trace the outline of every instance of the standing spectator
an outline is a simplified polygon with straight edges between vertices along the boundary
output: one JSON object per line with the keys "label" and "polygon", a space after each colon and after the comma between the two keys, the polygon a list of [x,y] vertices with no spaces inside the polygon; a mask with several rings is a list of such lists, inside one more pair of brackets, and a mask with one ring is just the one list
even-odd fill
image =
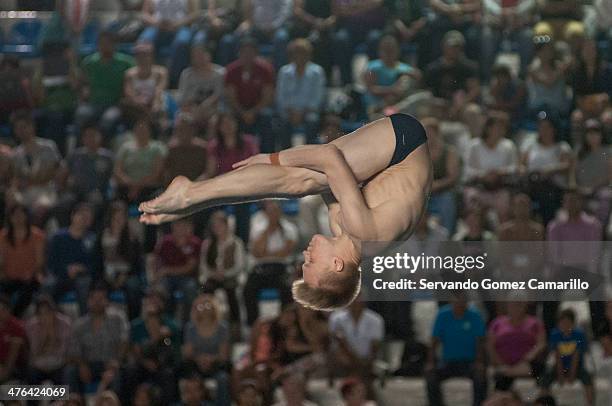
{"label": "standing spectator", "polygon": [[210,216],[208,231],[208,238],[203,242],[200,255],[200,277],[204,283],[203,290],[208,293],[213,293],[218,289],[224,289],[229,307],[232,332],[234,337],[238,337],[240,332],[240,306],[237,298],[236,291],[240,274],[244,272],[246,267],[246,255],[244,243],[231,231],[226,214],[222,211],[217,211]]}
{"label": "standing spectator", "polygon": [[306,137],[306,143],[312,144],[317,142],[317,132],[326,89],[325,85],[326,79],[322,67],[310,61],[312,53],[312,46],[307,39],[296,39],[290,43],[288,48],[292,62],[282,67],[278,75],[277,84],[276,103],[282,124],[280,144],[281,150],[292,146],[292,135],[303,130]]}
{"label": "standing spectator", "polygon": [[512,219],[507,222],[500,225],[498,232],[498,239],[501,241],[543,241],[545,236],[543,224],[531,219],[531,200],[527,194],[520,193],[512,197]]}
{"label": "standing spectator", "polygon": [[88,302],[89,313],[78,319],[75,323],[72,335],[71,351],[74,362],[70,367],[68,374],[71,391],[77,391],[81,392],[84,385],[99,383],[104,377],[113,376],[114,380],[111,385],[114,389],[118,389],[119,381],[119,371],[126,355],[128,343],[128,327],[124,319],[119,314],[108,312],[108,290],[102,285],[94,285],[89,293]]}
{"label": "standing spectator", "polygon": [[365,43],[369,59],[375,59],[377,45],[386,22],[383,1],[379,0],[332,0],[332,14],[337,20],[337,29],[333,40],[335,64],[339,67],[343,86],[353,84],[352,69],[352,60],[358,45]]}
{"label": "standing spectator", "polygon": [[103,31],[98,38],[98,52],[85,58],[81,66],[82,75],[81,92],[82,102],[76,112],[75,120],[78,130],[82,127],[84,123],[100,119],[100,127],[105,137],[112,137],[121,118],[120,101],[123,96],[124,84],[124,73],[134,65],[133,58],[115,51],[116,43],[115,34],[109,31]]}
{"label": "standing spectator", "polygon": [[283,216],[281,208],[276,201],[266,200],[263,204],[263,210],[251,219],[250,252],[255,259],[255,265],[248,277],[244,290],[244,298],[247,315],[247,322],[250,327],[259,316],[258,301],[259,291],[266,288],[273,288],[278,289],[282,303],[287,303],[291,300],[288,284],[287,264],[294,251],[298,238],[298,232],[296,226]]}
{"label": "standing spectator", "polygon": [[[477,406],[481,404],[486,397],[487,388],[484,344],[485,328],[484,321],[477,310],[469,308],[465,297],[460,293],[456,293],[450,305],[446,305],[439,310],[434,323],[431,346],[428,353],[428,360],[426,366],[426,375],[428,400],[431,406],[443,404],[440,385],[442,381],[452,377],[460,376],[469,377],[473,383],[473,405]],[[440,346],[442,346],[442,355],[440,361],[436,357]]]}
{"label": "standing spectator", "polygon": [[140,114],[147,114],[151,118],[157,122],[162,118],[163,111],[165,107],[164,93],[168,84],[168,72],[166,68],[162,66],[154,64],[154,49],[152,45],[147,43],[135,45],[134,52],[136,65],[125,72],[124,85],[124,105],[126,110],[130,112],[132,116]]}
{"label": "standing spectator", "polygon": [[488,209],[493,208],[499,223],[506,221],[509,217],[510,193],[505,187],[508,178],[517,173],[518,165],[518,153],[515,145],[508,137],[510,128],[508,118],[505,114],[497,112],[490,112],[484,127],[482,137],[474,141],[469,150],[465,169],[467,181],[471,185],[464,189],[464,199],[468,207],[476,199]]}
{"label": "standing spectator", "polygon": [[165,236],[158,244],[155,250],[157,265],[156,278],[162,281],[170,298],[171,311],[177,312],[177,302],[182,301],[183,309],[182,320],[187,320],[192,302],[197,294],[197,271],[200,259],[201,240],[193,232],[193,223],[186,217],[171,224],[171,233]]}
{"label": "standing spectator", "polygon": [[457,118],[469,104],[478,102],[481,93],[478,77],[477,65],[464,55],[465,37],[458,31],[447,32],[442,40],[443,46],[442,56],[427,66],[424,77],[426,86],[430,89],[435,97],[445,99],[449,104],[449,116],[453,119]]}
{"label": "standing spectator", "polygon": [[568,186],[568,178],[572,157],[571,147],[565,142],[559,140],[559,124],[547,114],[542,112],[539,116],[538,131],[538,139],[522,152],[520,171],[526,174],[529,180],[529,192],[545,225],[555,217],[556,212],[561,205],[562,189]]}
{"label": "standing spectator", "polygon": [[577,379],[583,383],[585,390],[586,403],[589,405],[594,405],[594,388],[591,375],[586,369],[584,363],[584,356],[588,348],[587,338],[584,332],[576,326],[575,314],[572,309],[566,309],[560,312],[558,319],[558,327],[552,330],[550,335],[549,342],[550,351],[554,353],[555,357],[555,364],[554,369],[548,370],[543,377],[542,382],[542,389],[547,392],[551,384],[556,381],[560,384],[566,383],[571,384]]}
{"label": "standing spectator", "polygon": [[428,144],[433,165],[433,180],[429,205],[429,212],[440,219],[440,224],[448,231],[449,235],[454,235],[457,217],[456,186],[458,182],[460,173],[460,158],[455,148],[446,142],[440,132],[439,121],[432,117],[421,120],[427,134]]}
{"label": "standing spectator", "polygon": [[492,365],[496,368],[496,388],[502,390],[509,390],[516,377],[530,376],[540,379],[544,366],[543,354],[546,347],[546,337],[543,323],[535,317],[527,314],[527,302],[507,302],[507,314],[496,317],[489,326],[487,347]]}
{"label": "standing spectator", "polygon": [[71,327],[70,319],[58,311],[52,299],[46,296],[42,296],[37,299],[35,315],[26,322],[29,350],[29,361],[28,384],[39,385],[43,382],[49,380],[56,384],[63,384],[64,369],[68,361]]}
{"label": "standing spectator", "polygon": [[194,300],[191,310],[190,320],[185,327],[184,334],[183,359],[192,364],[196,371],[204,377],[213,377],[217,384],[215,400],[215,404],[221,406],[230,406],[231,401],[228,375],[226,371],[230,360],[230,344],[229,331],[227,325],[223,319],[214,296],[203,294]]}
{"label": "standing spectator", "polygon": [[207,125],[216,116],[218,108],[223,100],[223,96],[224,76],[225,72],[224,68],[213,63],[211,52],[207,45],[202,43],[195,43],[191,49],[191,64],[181,74],[178,86],[178,96],[181,109],[190,113],[193,117],[197,128],[202,129],[207,129]]}
{"label": "standing spectator", "polygon": [[238,60],[226,67],[225,87],[227,102],[229,106],[239,119],[242,131],[257,135],[260,139],[262,152],[274,152],[274,141],[271,137],[271,113],[270,108],[274,100],[274,68],[265,60],[258,56],[258,43],[252,38],[246,37],[241,40]]}
{"label": "standing spectator", "polygon": [[52,290],[55,301],[59,302],[68,294],[72,292],[76,293],[81,315],[86,311],[87,303],[87,292],[97,270],[97,266],[94,256],[94,249],[96,245],[95,235],[90,231],[94,216],[94,209],[89,204],[81,203],[72,210],[70,226],[60,230],[52,236],[49,244],[47,264],[51,278]]}
{"label": "standing spectator", "polygon": [[396,39],[390,35],[386,35],[380,41],[378,47],[378,59],[369,62],[365,74],[364,80],[366,84],[367,92],[365,96],[366,105],[369,115],[371,115],[382,112],[385,108],[395,104],[408,95],[409,90],[415,84],[411,81],[420,80],[420,73],[409,65],[400,61],[400,45]]}
{"label": "standing spectator", "polygon": [[0,383],[6,383],[13,380],[24,378],[22,375],[25,364],[25,359],[27,344],[27,337],[26,332],[21,321],[10,313],[10,299],[4,295],[0,295],[0,344],[0,376]]}
{"label": "standing spectator", "polygon": [[491,71],[491,78],[489,92],[489,99],[487,103],[488,109],[502,111],[508,114],[511,119],[513,129],[515,129],[524,117],[525,113],[525,106],[527,90],[522,80],[513,76],[512,72],[509,66],[505,64],[495,64]]}
{"label": "standing spectator", "polygon": [[43,278],[45,258],[45,234],[38,228],[31,224],[31,217],[26,207],[22,205],[15,205],[9,209],[6,219],[6,224],[0,233],[0,292],[11,296],[14,300],[13,315],[21,317],[30,304],[33,296]]}
{"label": "standing spectator", "polygon": [[[236,117],[231,113],[226,112],[219,116],[214,136],[208,145],[208,156],[211,168],[216,168],[216,172],[212,175],[217,176],[226,173],[232,170],[232,165],[260,152],[255,138],[252,136],[241,131]],[[235,215],[236,233],[246,244],[249,240],[250,232],[251,204],[247,203],[232,206]]]}
{"label": "standing spectator", "polygon": [[13,167],[17,191],[23,203],[33,211],[35,224],[43,224],[50,209],[54,207],[57,201],[57,194],[56,179],[61,163],[61,158],[56,145],[53,141],[40,138],[36,136],[35,123],[28,112],[15,113],[13,120],[13,130],[20,144],[15,150],[13,156]]}
{"label": "standing spectator", "polygon": [[376,359],[380,345],[385,335],[384,319],[377,313],[365,307],[363,299],[357,299],[351,303],[348,309],[339,310],[332,313],[329,320],[329,329],[335,348],[333,360],[329,360],[335,374],[357,376],[365,383],[371,399],[373,394],[372,382],[374,377],[373,364]]}
{"label": "standing spectator", "polygon": [[138,42],[154,44],[158,54],[162,51],[162,47],[170,46],[169,60],[169,74],[171,87],[175,87],[180,75],[189,62],[189,49],[193,34],[190,26],[199,18],[199,6],[197,0],[144,0],[142,4],[142,18],[147,27],[140,35]]}

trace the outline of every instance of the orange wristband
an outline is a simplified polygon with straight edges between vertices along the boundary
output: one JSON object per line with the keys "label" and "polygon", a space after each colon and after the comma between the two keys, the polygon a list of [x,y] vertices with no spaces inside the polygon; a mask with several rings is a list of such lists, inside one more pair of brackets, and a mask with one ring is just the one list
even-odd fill
{"label": "orange wristband", "polygon": [[280,162],[279,158],[280,152],[270,153],[270,160],[272,165],[276,166],[280,166]]}

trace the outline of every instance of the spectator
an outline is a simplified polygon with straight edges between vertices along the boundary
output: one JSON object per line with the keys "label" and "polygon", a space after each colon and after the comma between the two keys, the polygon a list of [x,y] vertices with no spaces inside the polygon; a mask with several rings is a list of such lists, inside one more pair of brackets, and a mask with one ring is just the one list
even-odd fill
{"label": "spectator", "polygon": [[225,77],[225,89],[228,106],[240,120],[240,126],[243,131],[255,134],[260,138],[262,152],[273,152],[275,145],[270,133],[271,125],[271,114],[270,109],[274,99],[274,68],[267,62],[258,56],[258,43],[252,38],[246,37],[241,40],[238,60],[227,66]]}
{"label": "spectator", "polygon": [[134,395],[131,403],[135,406],[160,406],[161,404],[157,388],[147,383],[144,383],[137,386],[134,392]]}
{"label": "spectator", "polygon": [[39,385],[48,380],[56,384],[62,384],[64,379],[64,369],[68,361],[71,328],[72,328],[70,319],[58,311],[52,299],[47,296],[42,296],[37,299],[35,315],[27,321],[26,328],[29,350],[29,361],[28,384]]}
{"label": "spectator", "polygon": [[50,284],[56,302],[62,302],[67,294],[75,292],[81,315],[86,311],[87,303],[87,292],[95,274],[98,270],[94,251],[96,243],[95,234],[90,231],[94,216],[94,210],[89,204],[81,203],[74,208],[71,215],[71,221],[68,228],[59,230],[51,238],[48,249],[47,265],[51,278]]}
{"label": "spectator", "polygon": [[120,406],[121,404],[117,396],[113,391],[109,390],[105,390],[96,395],[94,402],[94,406]]}
{"label": "spectator", "polygon": [[448,112],[449,118],[456,119],[470,103],[477,103],[480,96],[480,85],[478,79],[477,65],[465,57],[464,51],[465,39],[459,31],[449,31],[443,38],[443,49],[442,56],[427,66],[424,77],[425,85],[430,89],[435,97],[444,99],[450,104]]}
{"label": "spectator", "polygon": [[547,395],[549,396],[539,396],[535,401],[534,406],[557,406],[557,404],[553,396]]}
{"label": "spectator", "polygon": [[177,406],[211,406],[214,404],[208,400],[208,393],[201,379],[197,376],[192,376],[179,379],[180,397],[181,401]]}
{"label": "spectator", "polygon": [[391,21],[389,22],[387,31],[391,31],[401,44],[412,44],[416,45],[417,60],[419,68],[423,67],[433,59],[429,54],[430,50],[430,38],[428,34],[427,21],[427,2],[420,0],[416,1],[410,0],[392,0],[387,6]]}
{"label": "spectator", "polygon": [[504,113],[490,112],[484,127],[482,137],[474,141],[469,150],[465,169],[468,186],[464,190],[464,198],[467,205],[476,200],[483,204],[485,208],[494,208],[498,223],[508,220],[510,198],[509,191],[504,187],[509,178],[516,173],[518,165],[518,153],[515,145],[511,140],[506,138],[509,134],[509,123],[508,118]]}
{"label": "spectator", "polygon": [[204,284],[203,291],[209,293],[213,293],[219,289],[224,289],[229,307],[232,333],[234,337],[240,337],[240,307],[236,293],[240,276],[246,269],[246,255],[244,243],[231,231],[226,214],[222,211],[216,211],[210,218],[208,230],[208,237],[202,244],[200,256],[200,277]]}
{"label": "spectator", "polygon": [[165,236],[158,244],[155,250],[157,264],[156,279],[162,282],[170,298],[171,311],[175,313],[179,312],[178,305],[181,301],[183,308],[182,314],[177,315],[182,321],[188,318],[191,305],[197,294],[197,271],[200,260],[199,254],[202,242],[193,232],[193,224],[189,219],[185,218],[171,224],[171,233]]}
{"label": "spectator", "polygon": [[[452,238],[453,241],[473,242],[486,241],[492,241],[496,239],[496,235],[487,229],[488,221],[487,223],[486,212],[478,205],[474,205],[474,206],[467,208],[462,218],[462,227]],[[478,244],[471,245],[466,243],[465,248],[472,247],[477,248]]]}
{"label": "spectator", "polygon": [[16,185],[16,190],[21,201],[33,211],[34,223],[43,224],[48,211],[55,206],[57,199],[57,190],[55,181],[61,164],[61,158],[56,145],[53,141],[36,137],[36,131],[34,123],[29,113],[25,112],[18,112],[13,118],[13,130],[20,144],[15,150],[13,156],[14,181]]}
{"label": "spectator", "polygon": [[344,401],[343,406],[376,406],[376,403],[372,401],[368,401],[366,395],[366,386],[361,380],[353,378],[349,378],[343,382],[340,388],[341,395]]}
{"label": "spectator", "polygon": [[540,30],[540,26],[546,26],[551,28],[553,33],[553,37],[559,39],[564,38],[564,34],[568,32],[568,27],[572,25],[579,24],[582,19],[582,13],[581,4],[576,0],[543,0],[538,2],[538,10],[541,20],[534,29],[536,32]]}
{"label": "spectator", "polygon": [[497,64],[492,68],[489,92],[490,99],[486,105],[492,110],[502,111],[508,114],[511,119],[513,129],[515,129],[525,115],[525,106],[527,91],[525,85],[521,79],[513,77],[512,73],[508,65],[501,64]]}
{"label": "spectator", "polygon": [[377,313],[366,308],[363,300],[359,299],[352,302],[348,309],[339,310],[332,313],[329,320],[329,329],[335,348],[333,360],[330,360],[334,375],[345,375],[358,376],[366,385],[369,395],[369,399],[373,399],[373,392],[372,383],[374,376],[373,364],[377,357],[379,348],[385,335],[384,319]]}
{"label": "spectator", "polygon": [[[427,393],[430,406],[443,404],[440,385],[442,381],[452,377],[460,376],[469,377],[473,383],[473,405],[480,405],[486,397],[487,388],[484,346],[485,326],[482,318],[477,310],[469,308],[465,297],[457,292],[453,297],[451,304],[443,307],[439,310],[434,323],[431,346],[429,350],[426,368]],[[442,345],[442,355],[440,360],[436,360],[438,349]]]}
{"label": "spectator", "polygon": [[604,0],[595,0],[593,4],[595,8],[597,19],[597,26],[599,33],[598,37],[603,39],[610,38],[610,29],[609,29],[612,25],[612,11],[611,4]]}
{"label": "spectator", "polygon": [[14,301],[13,314],[17,317],[21,317],[30,304],[33,296],[43,279],[45,258],[45,234],[38,228],[31,224],[31,215],[24,205],[14,205],[7,213],[5,228],[0,232],[0,292],[11,296]]}
{"label": "spectator", "polygon": [[433,180],[429,205],[429,212],[440,219],[440,223],[448,232],[450,236],[454,233],[456,224],[457,210],[456,193],[455,188],[458,183],[460,172],[460,158],[455,148],[446,142],[440,132],[439,123],[437,119],[431,117],[421,120],[426,131],[428,140],[428,145],[433,165]]}
{"label": "spectator", "polygon": [[366,52],[370,59],[376,59],[376,48],[385,24],[385,11],[381,0],[332,0],[332,14],[337,20],[337,29],[334,36],[334,50],[335,64],[339,67],[343,86],[353,83],[352,70],[352,60],[357,46],[366,43]]}
{"label": "spectator", "polygon": [[556,121],[543,111],[539,114],[538,137],[536,141],[525,148],[522,154],[520,171],[528,176],[529,184],[529,192],[545,225],[555,217],[556,212],[560,206],[563,188],[567,187],[568,181],[568,176],[572,159],[570,146],[565,142],[559,140],[559,126]]}
{"label": "spectator", "polygon": [[29,80],[22,70],[20,59],[16,56],[4,54],[0,62],[0,83],[2,83],[2,87],[0,91],[0,125],[5,125],[9,124],[12,114],[17,111],[22,110],[30,110],[34,105],[33,94]]}
{"label": "spectator", "polygon": [[298,234],[296,226],[283,216],[281,208],[276,201],[266,200],[263,204],[263,210],[254,217],[251,222],[250,251],[255,260],[255,265],[248,276],[244,291],[244,298],[247,315],[247,322],[250,327],[259,316],[258,297],[260,290],[267,288],[278,289],[282,303],[288,303],[291,299],[288,285],[287,264],[297,244]]}
{"label": "spectator", "polygon": [[126,110],[131,112],[131,118],[140,114],[146,114],[157,123],[161,119],[165,106],[164,93],[168,85],[168,72],[166,68],[162,66],[154,64],[154,49],[152,45],[148,43],[143,43],[135,46],[134,51],[136,65],[125,72],[124,85],[124,106]]}
{"label": "spectator", "polygon": [[409,65],[400,61],[400,45],[396,39],[390,35],[386,35],[380,41],[378,47],[378,59],[369,62],[366,70],[364,79],[367,88],[367,92],[365,96],[366,106],[370,115],[379,113],[387,107],[392,106],[408,95],[409,90],[414,87],[414,81],[420,80],[420,72]]}
{"label": "spectator", "polygon": [[554,369],[548,369],[542,380],[542,389],[547,393],[551,384],[556,381],[560,384],[566,383],[571,384],[577,379],[581,381],[585,388],[585,394],[587,405],[594,405],[594,389],[591,375],[586,369],[584,363],[584,355],[588,349],[587,338],[585,334],[580,328],[576,327],[575,312],[571,309],[565,309],[559,313],[557,328],[551,331],[549,342],[550,351],[554,353],[555,357],[555,364]]}
{"label": "spectator", "polygon": [[177,116],[172,137],[168,143],[168,152],[164,166],[165,170],[164,177],[165,184],[169,184],[176,176],[184,176],[193,181],[213,177],[216,170],[213,160],[207,158],[207,143],[197,136],[197,130],[192,114],[180,112]]}
{"label": "spectator", "polygon": [[292,136],[296,133],[303,131],[306,137],[305,142],[309,144],[317,143],[317,132],[322,108],[326,91],[325,84],[326,78],[322,67],[310,61],[313,49],[309,41],[305,39],[296,39],[289,44],[288,50],[290,54],[291,63],[282,67],[279,72],[277,83],[276,103],[282,126],[280,141],[281,150],[292,146]]}
{"label": "spectator", "polygon": [[111,387],[117,390],[120,382],[119,370],[126,355],[128,344],[128,328],[124,319],[119,314],[108,312],[108,290],[102,285],[98,284],[93,286],[89,293],[88,300],[89,313],[79,319],[75,322],[72,334],[72,343],[70,347],[74,362],[69,368],[68,374],[71,391],[77,391],[82,392],[83,386],[97,383],[110,376],[114,378]]}
{"label": "spectator", "polygon": [[0,295],[0,340],[3,344],[0,348],[0,383],[4,384],[10,381],[24,378],[23,373],[26,360],[27,336],[22,322],[10,313],[10,299],[4,295]]}
{"label": "spectator", "polygon": [[605,141],[601,124],[595,120],[588,120],[585,125],[586,131],[582,145],[578,152],[577,163],[575,169],[575,176],[576,184],[580,192],[588,198],[588,207],[596,216],[601,223],[605,224],[610,213],[612,196],[611,195],[609,185],[612,184],[612,161],[610,157],[612,154],[612,148]]}
{"label": "spectator", "polygon": [[500,225],[498,232],[498,238],[502,241],[543,241],[545,236],[543,224],[531,219],[531,200],[527,194],[520,193],[512,197],[512,208],[513,218],[507,222]]}
{"label": "spectator", "polygon": [[[241,131],[237,119],[233,114],[225,112],[219,115],[214,137],[208,144],[208,156],[211,168],[216,168],[215,176],[231,171],[233,164],[259,153],[258,145],[254,137]],[[247,203],[232,206],[236,219],[236,234],[246,243],[249,239],[249,235],[251,212],[251,204]]]}
{"label": "spectator", "polygon": [[287,377],[282,380],[281,388],[283,396],[283,400],[274,404],[274,406],[315,406],[316,404],[306,399],[306,383],[304,377],[293,375]]}
{"label": "spectator", "polygon": [[[164,47],[170,46],[169,59],[169,83],[174,88],[182,71],[189,64],[189,49],[193,34],[190,27],[199,17],[199,5],[196,0],[144,0],[142,4],[142,18],[147,27],[140,35],[137,42],[154,44],[158,54]],[[198,41],[200,36],[196,35]]]}
{"label": "spectator", "polygon": [[115,35],[109,31],[103,31],[98,38],[98,51],[84,59],[81,66],[82,75],[81,80],[81,95],[82,101],[75,114],[75,121],[78,129],[81,129],[84,123],[100,119],[100,127],[103,134],[107,139],[113,135],[121,119],[121,112],[119,105],[123,94],[124,78],[125,72],[134,65],[133,58],[115,51],[116,42]]}
{"label": "spectator", "polygon": [[227,370],[230,359],[230,343],[228,327],[221,315],[218,304],[212,295],[201,294],[192,304],[190,320],[185,327],[184,334],[183,359],[189,364],[193,364],[193,368],[203,377],[214,378],[217,384],[215,402],[218,406],[230,406],[231,400]]}
{"label": "spectator", "polygon": [[127,206],[124,202],[116,201],[109,206],[106,224],[99,240],[101,247],[101,253],[103,265],[103,277],[112,290],[125,292],[129,320],[138,317],[142,292],[143,269],[141,244],[129,227]]}
{"label": "spectator", "polygon": [[251,380],[243,380],[240,384],[238,391],[236,406],[259,406],[263,405],[263,401],[261,393],[259,391],[255,382]]}
{"label": "spectator", "polygon": [[487,348],[491,362],[496,370],[496,388],[502,390],[508,390],[512,385],[514,378],[528,376],[540,379],[544,366],[542,357],[546,346],[545,332],[543,323],[535,317],[527,314],[527,302],[507,302],[507,315],[501,315],[495,318],[489,326],[487,337]]}
{"label": "spectator", "polygon": [[195,43],[191,49],[191,65],[182,71],[178,86],[179,103],[184,111],[190,112],[198,129],[207,129],[208,124],[216,117],[217,111],[220,104],[223,100],[223,88],[225,71],[223,67],[212,63],[212,55],[210,50],[204,43]]}

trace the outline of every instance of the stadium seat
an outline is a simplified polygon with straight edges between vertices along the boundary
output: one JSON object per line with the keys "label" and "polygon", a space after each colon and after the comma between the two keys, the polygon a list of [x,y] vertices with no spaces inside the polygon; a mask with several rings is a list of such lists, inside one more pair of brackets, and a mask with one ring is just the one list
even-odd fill
{"label": "stadium seat", "polygon": [[4,53],[19,55],[21,57],[38,57],[38,43],[42,28],[42,21],[35,19],[24,19],[15,23],[10,30],[5,43],[2,48]]}
{"label": "stadium seat", "polygon": [[85,26],[81,35],[81,42],[79,52],[81,56],[86,56],[92,54],[96,51],[97,47],[97,39],[99,31],[99,24],[95,21],[91,21]]}

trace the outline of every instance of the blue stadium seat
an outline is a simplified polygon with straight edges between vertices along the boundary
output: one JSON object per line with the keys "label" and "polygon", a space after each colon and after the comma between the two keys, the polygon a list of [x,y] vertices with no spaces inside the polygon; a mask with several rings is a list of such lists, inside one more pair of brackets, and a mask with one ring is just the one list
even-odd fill
{"label": "blue stadium seat", "polygon": [[99,24],[95,21],[90,21],[84,28],[81,37],[81,42],[79,52],[81,56],[86,56],[92,54],[96,51],[97,47],[97,39],[99,32]]}
{"label": "blue stadium seat", "polygon": [[21,57],[38,57],[38,43],[42,28],[42,21],[35,19],[24,19],[15,23],[10,30],[5,44],[2,48],[4,53],[15,54]]}

